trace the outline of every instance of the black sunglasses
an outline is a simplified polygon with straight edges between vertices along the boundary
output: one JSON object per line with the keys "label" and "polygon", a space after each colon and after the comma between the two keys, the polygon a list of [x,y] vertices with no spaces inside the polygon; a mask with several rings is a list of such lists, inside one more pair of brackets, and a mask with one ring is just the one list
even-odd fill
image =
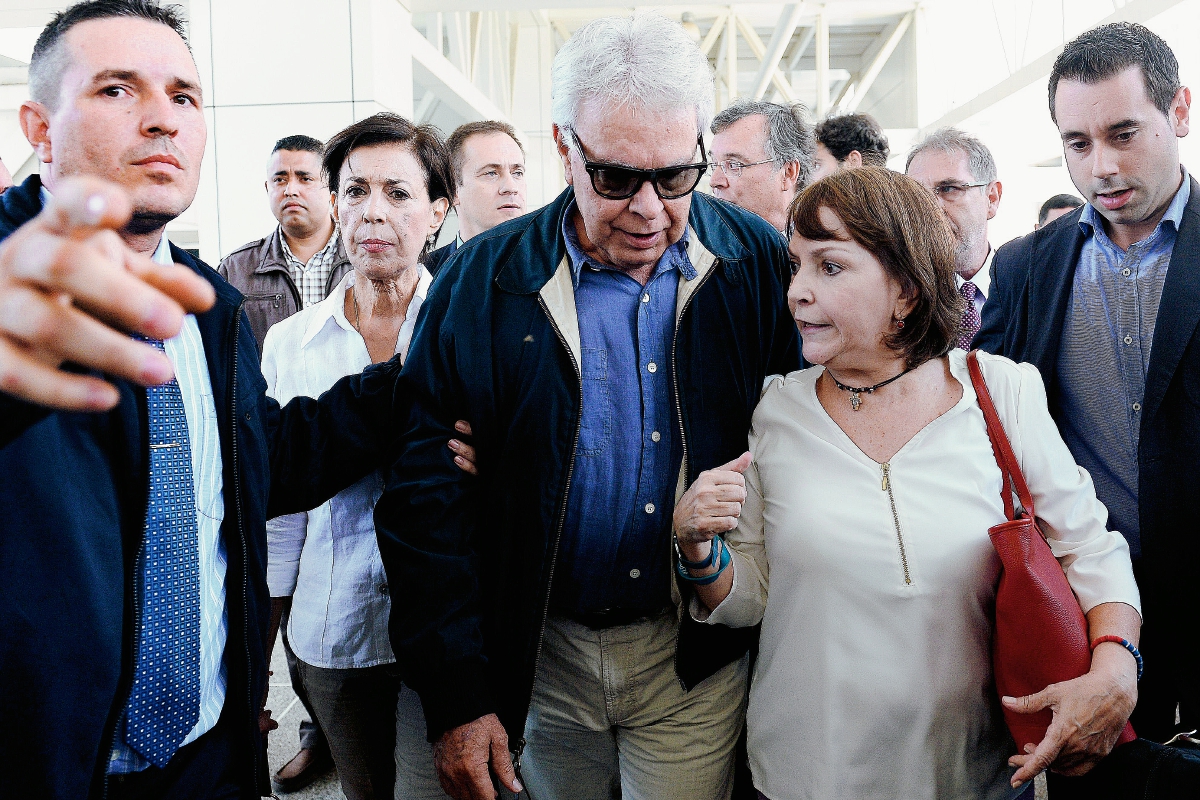
{"label": "black sunglasses", "polygon": [[[648,180],[660,199],[667,200],[675,199],[685,196],[694,190],[709,167],[708,161],[649,170],[639,169],[622,165],[588,160],[582,143],[575,132],[571,129],[570,134],[578,146],[594,190],[600,196],[606,199],[617,200],[627,199],[635,195]],[[697,145],[703,156],[704,150],[702,134],[698,136]]]}

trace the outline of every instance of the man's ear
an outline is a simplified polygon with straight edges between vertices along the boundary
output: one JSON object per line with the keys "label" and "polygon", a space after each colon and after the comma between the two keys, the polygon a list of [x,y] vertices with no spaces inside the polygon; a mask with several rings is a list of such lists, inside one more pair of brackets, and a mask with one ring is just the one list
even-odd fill
{"label": "man's ear", "polygon": [[784,194],[795,193],[800,171],[800,164],[797,160],[785,163],[784,168],[780,171],[781,179],[781,190]]}
{"label": "man's ear", "polygon": [[1177,137],[1182,138],[1190,132],[1190,113],[1191,95],[1189,87],[1183,86],[1177,92],[1173,100],[1169,115],[1169,119]]}
{"label": "man's ear", "polygon": [[41,103],[31,100],[23,103],[19,110],[19,122],[22,130],[27,140],[33,148],[40,162],[45,163],[52,163],[52,148],[50,124],[50,110]]}
{"label": "man's ear", "polygon": [[852,150],[843,161],[844,167],[849,168],[859,168],[863,166],[863,161],[861,152],[856,150]]}
{"label": "man's ear", "polygon": [[988,201],[988,219],[993,218],[997,213],[1002,194],[1002,183],[998,180],[993,182],[986,188]]}
{"label": "man's ear", "polygon": [[552,124],[552,131],[558,153],[564,169],[564,177],[567,184],[573,185],[573,180],[571,163],[569,142],[566,133],[556,124]]}

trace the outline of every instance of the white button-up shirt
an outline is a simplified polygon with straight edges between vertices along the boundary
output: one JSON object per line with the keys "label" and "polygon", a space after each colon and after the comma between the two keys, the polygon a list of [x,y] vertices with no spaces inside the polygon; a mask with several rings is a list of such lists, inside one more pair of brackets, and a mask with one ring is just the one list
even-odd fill
{"label": "white button-up shirt", "polygon": [[[296,655],[310,665],[333,669],[362,668],[395,661],[386,630],[390,611],[390,593],[379,554],[373,522],[373,509],[384,488],[380,474],[373,473],[308,513],[288,515],[268,521],[268,583],[272,597],[293,597],[287,636]],[[347,289],[354,285],[356,273],[350,270],[326,299],[272,326],[265,339],[262,363],[268,394],[282,404],[297,396],[317,397],[344,376],[360,372],[372,363],[364,340],[347,319],[344,310]],[[420,264],[418,284],[398,336],[396,351],[404,359],[432,275]]]}

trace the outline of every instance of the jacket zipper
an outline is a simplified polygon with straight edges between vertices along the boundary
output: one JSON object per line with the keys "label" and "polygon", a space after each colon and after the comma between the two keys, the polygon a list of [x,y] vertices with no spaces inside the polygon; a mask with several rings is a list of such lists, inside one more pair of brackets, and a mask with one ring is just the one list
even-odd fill
{"label": "jacket zipper", "polygon": [[896,507],[890,476],[890,463],[885,462],[881,464],[882,480],[882,490],[887,492],[893,519],[894,527],[898,543],[905,584],[908,585],[912,584],[906,550]]}
{"label": "jacket zipper", "polygon": [[[548,615],[553,581],[565,518],[574,469],[574,461],[580,437],[582,421],[582,372],[565,337],[558,326],[543,299],[539,295],[539,302],[561,344],[568,354],[578,382],[580,412],[577,418],[565,485],[552,553],[544,604],[535,653],[533,679],[535,684],[539,667]],[[512,751],[514,771],[523,786],[525,782],[520,769],[521,757],[526,744],[525,738],[521,735]],[[532,705],[534,688],[532,682],[526,710]]]}
{"label": "jacket zipper", "polygon": [[[684,471],[684,480],[685,486],[689,484],[689,464],[686,434],[683,417],[683,413],[678,386],[678,376],[676,352],[680,326],[687,311],[692,301],[709,278],[717,269],[721,263],[719,259],[714,261],[711,267],[700,280],[700,284],[696,288],[688,297],[678,316],[673,335],[671,349],[671,361],[672,387],[678,420],[681,445],[682,449],[682,463],[681,467]],[[678,660],[678,647],[676,647],[673,657],[673,667],[678,681],[686,694],[687,690],[683,680],[679,675]]]}
{"label": "jacket zipper", "polygon": [[[242,607],[245,620],[243,627],[243,643],[246,662],[246,687],[248,706],[251,712],[251,731],[257,733],[257,704],[253,697],[252,664],[249,641],[248,571],[248,548],[244,525],[244,515],[242,506],[238,449],[238,393],[237,389],[238,365],[238,343],[242,311],[245,303],[244,298],[235,309],[231,342],[230,417],[231,430],[230,434],[235,513],[237,518],[237,525],[242,551]],[[260,759],[258,741],[252,749],[251,774],[251,784],[257,786]]]}
{"label": "jacket zipper", "polygon": [[[138,545],[135,555],[132,576],[132,617],[131,638],[129,642],[129,658],[132,674],[129,680],[129,685],[123,696],[110,734],[107,738],[107,747],[101,751],[100,755],[103,760],[105,774],[101,782],[101,800],[108,797],[108,785],[107,772],[125,710],[132,692],[132,684],[136,674],[137,644],[140,637],[142,584],[141,577],[145,543],[144,522],[143,531],[139,538]],[[150,468],[150,452],[147,438],[144,452],[146,471],[146,494],[148,499]]]}

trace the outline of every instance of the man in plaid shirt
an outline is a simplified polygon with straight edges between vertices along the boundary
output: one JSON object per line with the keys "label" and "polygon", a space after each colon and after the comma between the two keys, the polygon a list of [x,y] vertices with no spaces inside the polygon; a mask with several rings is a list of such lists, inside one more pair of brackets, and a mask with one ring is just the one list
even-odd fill
{"label": "man in plaid shirt", "polygon": [[218,272],[246,296],[245,309],[261,355],[262,343],[271,325],[325,298],[350,267],[332,216],[329,191],[321,172],[322,142],[309,136],[295,135],[278,140],[272,151],[265,184],[272,212],[280,224],[271,235],[246,244],[229,254],[219,265]]}

